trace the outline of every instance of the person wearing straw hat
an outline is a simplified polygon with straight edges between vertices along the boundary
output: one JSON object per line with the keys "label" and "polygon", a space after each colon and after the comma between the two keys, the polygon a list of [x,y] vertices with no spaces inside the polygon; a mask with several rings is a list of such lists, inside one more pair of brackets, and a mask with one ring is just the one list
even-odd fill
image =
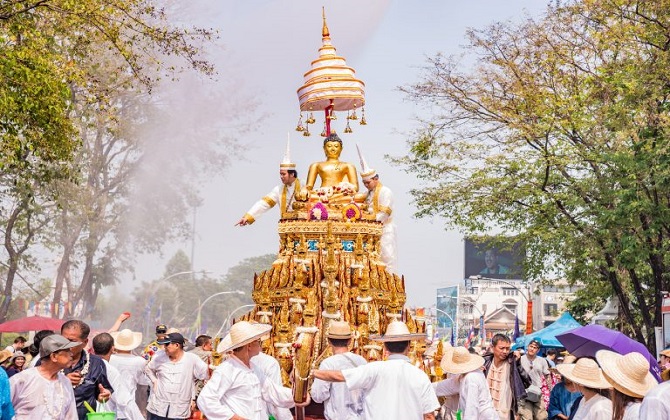
{"label": "person wearing straw hat", "polygon": [[567,378],[575,384],[576,390],[582,393],[583,397],[576,409],[575,414],[571,417],[575,420],[611,420],[613,413],[612,403],[610,399],[602,395],[600,390],[606,390],[612,387],[603,374],[597,363],[593,359],[587,358],[579,358],[575,364],[560,364],[556,368],[562,376]]}
{"label": "person wearing straw hat", "polygon": [[369,167],[360,149],[357,144],[357,149],[359,156],[361,167],[361,177],[364,185],[368,191],[365,197],[369,212],[375,215],[376,220],[383,223],[383,229],[381,239],[381,259],[386,265],[387,271],[394,272],[397,257],[396,252],[397,248],[396,243],[396,228],[392,218],[393,200],[393,193],[389,188],[381,183],[379,176],[375,169]]}
{"label": "person wearing straw hat", "polygon": [[[324,403],[324,417],[328,420],[349,420],[362,419],[363,402],[361,393],[350,391],[344,383],[333,383],[315,379],[311,388],[311,398],[318,403]],[[361,366],[367,363],[364,358],[349,351],[352,333],[349,323],[345,321],[331,321],[326,336],[333,355],[323,360],[319,366],[319,370],[339,370]]]}
{"label": "person wearing straw hat", "polygon": [[457,347],[448,349],[441,362],[441,366],[444,372],[455,375],[449,378],[432,384],[438,396],[459,396],[459,408],[462,412],[462,418],[476,420],[498,420],[499,416],[493,405],[491,396],[486,378],[483,373],[484,358],[476,354],[471,353],[464,347]]}
{"label": "person wearing straw hat", "polygon": [[147,406],[148,420],[169,419],[183,419],[188,418],[193,407],[193,397],[195,389],[195,379],[205,379],[208,375],[208,366],[198,356],[184,351],[185,340],[181,333],[171,333],[157,343],[165,346],[165,351],[157,352],[146,366],[144,371],[152,384],[152,388]]}
{"label": "person wearing straw hat", "polygon": [[133,354],[132,351],[139,347],[141,344],[143,336],[141,332],[135,332],[129,329],[124,329],[120,331],[110,333],[114,340],[114,354],[111,355],[109,362],[114,367],[119,370],[127,385],[131,395],[135,395],[135,399],[140,411],[144,414],[146,410],[147,399],[148,393],[137,393],[138,386],[140,387],[149,385],[148,379],[144,373],[148,361],[142,357]]}
{"label": "person wearing straw hat", "polygon": [[[572,412],[576,410],[578,402],[583,396],[578,392],[576,392],[574,383],[567,378],[557,374],[559,380],[550,392],[550,400],[548,408],[548,416],[550,420],[568,420]],[[571,355],[567,355],[560,363],[570,364],[575,362],[576,358]],[[553,371],[558,372],[554,367]]]}
{"label": "person wearing straw hat", "polygon": [[254,204],[236,224],[236,226],[245,226],[251,224],[263,214],[273,207],[278,203],[280,204],[280,212],[283,213],[290,209],[296,197],[296,193],[300,192],[300,185],[296,168],[296,164],[291,161],[290,152],[289,140],[287,140],[286,150],[283,160],[280,164],[280,168],[279,173],[282,184],[275,187],[270,193]]}
{"label": "person wearing straw hat", "polygon": [[53,334],[43,339],[40,344],[40,363],[37,367],[25,370],[13,376],[10,381],[12,403],[14,407],[16,420],[49,419],[68,420],[77,419],[78,417],[74,391],[70,381],[61,371],[73,363],[73,354],[72,349],[78,347],[80,343],[71,341],[59,334]]}
{"label": "person wearing straw hat", "polygon": [[261,352],[261,338],[271,331],[272,326],[265,324],[255,324],[245,321],[240,321],[233,325],[228,333],[217,350],[222,353],[233,352],[230,356],[218,366],[202,390],[197,401],[197,405],[201,412],[209,419],[216,420],[220,419],[233,420],[243,419],[254,420],[267,420],[268,416],[266,402],[278,407],[289,408],[295,406],[290,388],[279,387],[271,380],[261,380],[253,368],[251,359]]}
{"label": "person wearing straw hat", "polygon": [[637,352],[633,352],[623,355],[607,350],[600,350],[595,355],[605,377],[613,387],[612,397],[613,413],[613,420],[629,420],[638,419],[641,402],[645,395],[658,384],[650,371],[650,365],[647,359],[641,354]]}
{"label": "person wearing straw hat", "polygon": [[[434,412],[441,407],[426,373],[413,365],[407,356],[411,341],[425,339],[425,334],[411,333],[405,323],[400,321],[394,321],[388,324],[385,335],[370,335],[371,340],[382,342],[388,355],[387,361],[372,362],[362,366],[341,370],[313,370],[314,378],[331,382],[344,382],[351,391],[361,390],[365,393],[363,418],[370,419],[399,420],[423,420],[434,419]],[[403,396],[394,398],[389,396]]]}

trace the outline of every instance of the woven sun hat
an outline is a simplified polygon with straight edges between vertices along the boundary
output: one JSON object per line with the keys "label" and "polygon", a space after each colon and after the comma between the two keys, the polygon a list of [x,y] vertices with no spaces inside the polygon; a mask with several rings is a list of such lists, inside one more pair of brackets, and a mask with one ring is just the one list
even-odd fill
{"label": "woven sun hat", "polygon": [[142,332],[134,332],[129,329],[124,329],[121,331],[111,332],[110,334],[114,339],[114,347],[119,350],[126,351],[132,351],[140,345],[142,341]]}
{"label": "woven sun hat", "polygon": [[670,348],[667,348],[663,350],[658,354],[668,357],[670,357]]}
{"label": "woven sun hat", "polygon": [[456,347],[447,349],[440,365],[445,372],[452,374],[461,374],[470,372],[478,369],[484,365],[484,358],[476,354],[472,354],[464,347]]}
{"label": "woven sun hat", "polygon": [[345,321],[332,321],[329,326],[329,329],[327,334],[327,338],[334,339],[340,339],[344,340],[346,339],[350,339],[352,335],[351,329],[349,323]]}
{"label": "woven sun hat", "polygon": [[562,361],[561,364],[573,364],[576,362],[577,358],[573,355],[568,354],[568,355],[565,356]]}
{"label": "woven sun hat", "polygon": [[611,384],[607,381],[597,363],[593,359],[587,358],[579,358],[575,364],[565,364],[565,363],[557,365],[557,369],[560,374],[572,381],[576,383],[590,388],[599,389],[607,389],[612,388]]}
{"label": "woven sun hat", "polygon": [[228,334],[220,344],[222,344],[229,339],[229,342],[227,346],[218,345],[217,352],[225,353],[243,346],[261,338],[270,332],[273,325],[256,323],[253,324],[247,321],[240,321],[232,326]]}
{"label": "woven sun hat", "polygon": [[385,334],[381,335],[378,334],[370,335],[369,339],[374,341],[385,342],[410,341],[415,340],[426,339],[426,333],[410,333],[406,324],[401,321],[393,321],[388,324]]}
{"label": "woven sun hat", "polygon": [[607,350],[601,350],[596,353],[596,358],[606,378],[615,389],[626,395],[638,398],[642,398],[658,383],[650,372],[650,365],[648,360],[641,354],[637,352],[633,352],[623,355]]}

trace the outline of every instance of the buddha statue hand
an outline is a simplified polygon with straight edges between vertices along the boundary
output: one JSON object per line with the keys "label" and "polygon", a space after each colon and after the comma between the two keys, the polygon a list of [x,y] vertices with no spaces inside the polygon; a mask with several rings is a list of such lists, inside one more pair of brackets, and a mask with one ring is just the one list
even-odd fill
{"label": "buddha statue hand", "polygon": [[350,183],[343,181],[334,186],[321,187],[313,191],[310,195],[310,201],[315,201],[325,203],[346,203],[351,202],[355,195],[356,191],[356,186]]}

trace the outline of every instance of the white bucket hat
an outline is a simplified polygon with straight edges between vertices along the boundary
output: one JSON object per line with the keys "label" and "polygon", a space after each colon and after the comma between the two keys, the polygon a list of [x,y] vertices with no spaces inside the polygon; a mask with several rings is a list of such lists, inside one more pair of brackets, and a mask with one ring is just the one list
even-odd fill
{"label": "white bucket hat", "polygon": [[641,354],[637,352],[633,352],[623,355],[607,350],[601,350],[596,353],[596,358],[606,378],[613,387],[622,393],[637,398],[643,398],[649,390],[659,384],[650,372],[650,365],[647,359]]}
{"label": "white bucket hat", "polygon": [[393,342],[426,339],[426,333],[410,333],[406,324],[401,321],[393,321],[388,324],[385,334],[381,335],[377,334],[369,336],[370,340],[382,342]]}
{"label": "white bucket hat", "polygon": [[130,351],[135,349],[141,344],[142,340],[142,332],[134,332],[129,329],[123,329],[125,330],[114,332],[109,333],[114,339],[114,347],[119,350],[126,351]]}
{"label": "white bucket hat", "polygon": [[603,374],[596,361],[589,358],[579,358],[575,364],[560,364],[555,367],[559,373],[575,383],[591,388],[598,389],[608,389],[612,387]]}
{"label": "white bucket hat", "polygon": [[216,350],[221,353],[225,353],[250,343],[262,337],[270,332],[273,325],[256,323],[253,324],[247,321],[240,321],[232,326],[227,336],[222,341]]}
{"label": "white bucket hat", "polygon": [[454,348],[449,348],[441,361],[440,365],[445,372],[453,374],[461,374],[473,371],[478,369],[484,365],[484,358],[476,354],[472,354],[464,347],[458,347]]}

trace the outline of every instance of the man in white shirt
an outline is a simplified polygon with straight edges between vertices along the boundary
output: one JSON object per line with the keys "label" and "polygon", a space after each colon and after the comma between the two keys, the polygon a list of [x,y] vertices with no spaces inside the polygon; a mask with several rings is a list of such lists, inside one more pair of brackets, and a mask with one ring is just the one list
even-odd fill
{"label": "man in white shirt", "polygon": [[393,194],[391,190],[380,182],[378,174],[375,169],[369,167],[357,145],[361,166],[361,177],[364,185],[368,191],[365,200],[368,207],[368,212],[374,215],[377,221],[383,223],[383,229],[381,239],[381,259],[386,265],[386,269],[390,272],[394,272],[397,258],[396,251],[396,228],[392,218],[393,200]]}
{"label": "man in white shirt", "polygon": [[297,177],[296,164],[291,162],[289,145],[287,141],[286,153],[281,164],[279,173],[282,184],[275,187],[270,193],[254,204],[240,220],[236,224],[236,226],[245,226],[253,223],[259,217],[277,204],[280,204],[280,214],[290,210],[295,199],[296,192],[300,192],[300,183]]}
{"label": "man in white shirt", "polygon": [[[149,386],[148,379],[145,374],[144,370],[148,362],[143,357],[132,354],[132,351],[141,345],[142,339],[142,333],[138,332],[134,332],[129,329],[125,329],[119,332],[114,332],[110,333],[114,340],[114,349],[115,353],[110,356],[109,363],[120,372],[131,395],[135,396],[135,401],[141,413],[142,408],[139,408],[140,403],[137,398],[136,394],[138,385],[142,385]],[[146,402],[146,397],[142,400]]]}
{"label": "man in white shirt", "polygon": [[[253,324],[246,321],[240,321],[233,325],[228,335],[222,341],[225,345],[219,347],[218,351],[222,353],[232,352],[229,358],[219,365],[201,392],[197,401],[198,407],[207,418],[213,420],[267,420],[268,416],[266,402],[279,407],[290,408],[295,405],[292,394],[291,389],[278,386],[271,380],[265,380],[261,382],[251,363],[251,358],[259,354],[261,350],[260,338],[269,333],[272,327],[266,324]],[[309,400],[301,406],[309,404]]]}
{"label": "man in white shirt", "polygon": [[[353,392],[348,389],[345,383],[324,381],[316,378],[311,387],[311,398],[318,403],[324,402],[324,415],[327,420],[352,420],[363,419],[363,395],[359,392]],[[349,347],[352,335],[349,323],[345,321],[331,321],[328,331],[326,335],[333,355],[323,360],[319,366],[319,370],[341,370],[361,366],[367,363],[363,357],[349,352]]]}
{"label": "man in white shirt", "polygon": [[[528,345],[526,354],[522,356],[519,361],[521,367],[527,374],[531,382],[539,391],[542,387],[542,377],[546,382],[550,390],[552,385],[548,362],[537,354],[541,346],[540,342],[536,340],[532,340]],[[532,392],[524,399],[518,400],[518,414],[522,420],[546,420],[549,416],[541,394],[537,401],[531,401]]]}
{"label": "man in white shirt", "polygon": [[114,391],[108,403],[110,411],[117,412],[117,419],[142,420],[144,419],[135,401],[135,393],[130,391],[119,370],[109,363],[111,354],[114,350],[114,338],[108,333],[100,333],[93,338],[92,342],[94,353],[103,359],[107,370],[107,375]]}
{"label": "man in white shirt", "polygon": [[198,356],[183,351],[185,340],[181,333],[170,333],[163,339],[159,340],[158,344],[165,346],[165,350],[157,352],[145,368],[145,373],[153,385],[147,406],[148,420],[176,419],[185,419],[190,416],[195,392],[195,379],[205,379],[208,374],[208,367]]}
{"label": "man in white shirt", "polygon": [[22,336],[18,336],[14,341],[13,344],[9,345],[4,349],[13,353],[14,353],[23,349],[27,340],[26,339],[26,338]]}
{"label": "man in white shirt", "polygon": [[16,420],[48,419],[65,420],[78,419],[74,392],[69,379],[62,373],[62,369],[71,365],[73,361],[73,354],[71,349],[78,346],[79,342],[72,342],[60,335],[54,334],[43,339],[40,346],[41,364],[35,368],[24,370],[10,378],[11,395]]}
{"label": "man in white shirt", "polygon": [[411,340],[425,339],[425,334],[411,334],[405,324],[399,321],[393,321],[388,326],[386,332],[383,336],[372,335],[369,339],[383,342],[385,350],[389,355],[386,361],[373,362],[354,368],[342,370],[313,370],[314,378],[332,382],[346,382],[347,387],[352,391],[361,390],[365,393],[364,402],[364,418],[368,419],[401,420],[435,420],[434,412],[440,408],[440,404],[425,372],[412,365],[407,355],[409,351],[409,345]]}

